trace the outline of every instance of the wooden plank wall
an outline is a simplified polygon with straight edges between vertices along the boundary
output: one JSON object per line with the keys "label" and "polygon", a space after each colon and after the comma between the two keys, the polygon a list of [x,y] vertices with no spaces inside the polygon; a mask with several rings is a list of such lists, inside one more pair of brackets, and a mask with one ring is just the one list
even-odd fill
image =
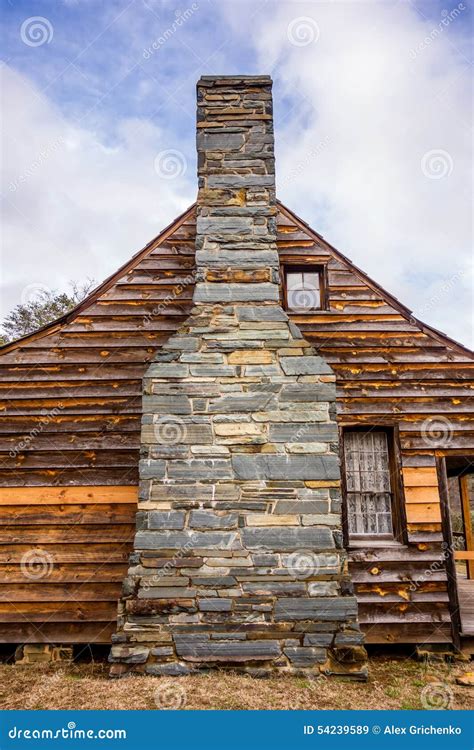
{"label": "wooden plank wall", "polygon": [[[142,375],[157,349],[189,314],[193,287],[195,223],[192,209],[101,287],[97,296],[69,320],[0,352],[0,512],[3,521],[0,532],[0,641],[109,642],[116,615],[116,603],[132,543],[137,484]],[[368,285],[352,265],[284,208],[280,207],[278,243],[282,262],[321,262],[328,266],[329,309],[313,315],[292,315],[293,320],[336,369],[340,424],[399,424],[409,537],[404,548],[358,549],[352,553],[351,568],[360,607],[360,617],[369,641],[449,641],[450,631],[435,464],[435,449],[423,435],[423,423],[432,416],[450,419],[449,452],[466,453],[474,448],[472,412],[473,361],[465,351],[410,323],[377,288]],[[44,557],[47,576],[25,580],[24,566],[35,568],[34,550]]]}
{"label": "wooden plank wall", "polygon": [[385,293],[287,209],[281,207],[278,223],[279,229],[280,259],[284,263],[320,263],[327,266],[329,308],[314,315],[291,315],[306,338],[314,344],[335,370],[338,390],[338,420],[341,426],[384,425],[398,427],[402,466],[401,489],[404,496],[407,524],[407,544],[400,547],[354,549],[350,554],[350,567],[359,603],[359,617],[368,642],[440,642],[452,640],[441,520],[441,510],[436,468],[436,455],[463,455],[474,452],[474,361],[471,353],[443,336],[417,325],[398,302]]}
{"label": "wooden plank wall", "polygon": [[193,288],[195,223],[192,212],[185,216],[171,233],[164,233],[98,295],[97,299],[70,322],[44,335],[38,335],[0,353],[0,642],[48,641],[55,642],[108,642],[115,627],[117,603],[133,540],[137,496],[142,376],[156,350],[189,314]]}
{"label": "wooden plank wall", "polygon": [[137,496],[137,487],[124,485],[112,487],[55,487],[1,488],[0,500],[0,642],[10,642],[46,640],[60,642],[108,642],[115,624],[116,608],[133,535]]}

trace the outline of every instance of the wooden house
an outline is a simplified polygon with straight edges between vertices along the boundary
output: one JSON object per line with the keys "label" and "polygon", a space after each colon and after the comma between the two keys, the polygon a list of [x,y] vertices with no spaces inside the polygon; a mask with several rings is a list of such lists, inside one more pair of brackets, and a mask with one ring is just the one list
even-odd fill
{"label": "wooden house", "polygon": [[[367,644],[441,644],[457,648],[474,633],[474,552],[471,523],[472,503],[469,476],[474,466],[474,355],[467,348],[422,322],[274,196],[271,83],[267,77],[205,78],[198,83],[199,197],[192,206],[63,318],[1,349],[0,641],[5,644],[113,644],[116,672],[130,668],[170,674],[182,664],[221,662],[313,668],[328,661],[320,648],[361,644],[357,621]],[[296,394],[303,416],[290,437],[280,407],[233,407],[232,418],[210,416],[216,402],[248,388],[271,391],[288,376],[282,387]],[[239,309],[238,337],[251,328],[256,315],[283,309],[288,334],[276,314],[260,327],[289,339],[272,346],[253,333],[243,347],[229,344],[236,327],[226,322]],[[324,629],[310,623],[329,620],[318,608],[284,618],[275,615],[279,603],[287,612],[314,601],[349,604],[324,643]],[[217,632],[225,657],[214,656],[206,644],[200,660],[184,638],[187,632],[198,641],[205,630],[208,645]],[[197,529],[196,548],[161,544],[182,526]],[[210,310],[217,322],[203,354],[196,343],[203,320]],[[318,564],[286,577],[294,561],[314,553]],[[342,553],[340,569],[320,560],[334,548]],[[235,631],[246,633],[248,652],[233,650]],[[206,529],[224,529],[227,539],[206,541]],[[190,417],[179,394],[186,390],[195,407]],[[156,429],[176,430],[162,446]],[[219,581],[209,573],[213,555],[220,571]],[[268,460],[287,460],[288,475]],[[150,569],[159,579],[140,589]],[[251,242],[257,238],[258,249],[249,262]],[[149,660],[148,646],[163,657]],[[231,461],[234,473],[226,474],[225,461]],[[341,476],[331,459],[340,457]],[[252,474],[254,459],[262,474]],[[358,612],[349,609],[355,595]],[[218,552],[202,549],[217,544]]]}

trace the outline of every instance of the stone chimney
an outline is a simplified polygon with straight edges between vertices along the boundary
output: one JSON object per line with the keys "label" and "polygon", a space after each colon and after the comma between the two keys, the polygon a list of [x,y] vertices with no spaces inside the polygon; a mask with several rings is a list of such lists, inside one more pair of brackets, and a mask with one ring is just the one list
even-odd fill
{"label": "stone chimney", "polygon": [[279,262],[276,241],[276,221],[275,170],[271,80],[267,77],[202,77],[198,84],[197,137],[198,167],[197,229],[196,244],[197,286],[194,299],[196,303],[255,302],[260,306],[264,303],[279,303]]}
{"label": "stone chimney", "polygon": [[134,548],[119,608],[118,627],[111,653],[112,675],[134,670],[156,675],[177,675],[214,665],[239,668],[258,676],[276,670],[366,676],[365,653],[357,620],[357,605],[348,576],[341,529],[341,506],[334,376],[327,363],[307,344],[280,305],[271,80],[268,76],[204,76],[198,83],[197,137],[199,190],[197,203],[196,282],[192,315],[161,349],[144,377],[139,502]]}

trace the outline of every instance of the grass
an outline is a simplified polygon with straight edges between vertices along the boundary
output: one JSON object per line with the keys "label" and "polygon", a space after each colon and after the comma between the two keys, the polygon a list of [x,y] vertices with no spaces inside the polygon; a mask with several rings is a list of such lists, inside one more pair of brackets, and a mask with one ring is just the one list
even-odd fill
{"label": "grass", "polygon": [[0,665],[0,709],[161,709],[165,708],[206,709],[402,709],[444,708],[468,710],[474,708],[474,689],[456,685],[455,678],[473,667],[464,664],[424,663],[406,659],[393,659],[373,657],[370,662],[370,675],[368,683],[356,683],[333,678],[321,678],[314,680],[291,676],[279,676],[261,680],[237,673],[216,671],[178,678],[131,676],[117,680],[108,679],[108,665],[101,663],[62,665]]}

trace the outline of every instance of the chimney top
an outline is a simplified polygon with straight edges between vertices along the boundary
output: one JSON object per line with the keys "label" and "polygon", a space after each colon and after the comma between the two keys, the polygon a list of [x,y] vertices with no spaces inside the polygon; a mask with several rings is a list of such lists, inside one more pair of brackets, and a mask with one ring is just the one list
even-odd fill
{"label": "chimney top", "polygon": [[259,86],[257,85],[267,86],[272,84],[271,76],[267,75],[203,75],[198,81],[197,85],[212,86],[227,86],[231,85],[240,86]]}

